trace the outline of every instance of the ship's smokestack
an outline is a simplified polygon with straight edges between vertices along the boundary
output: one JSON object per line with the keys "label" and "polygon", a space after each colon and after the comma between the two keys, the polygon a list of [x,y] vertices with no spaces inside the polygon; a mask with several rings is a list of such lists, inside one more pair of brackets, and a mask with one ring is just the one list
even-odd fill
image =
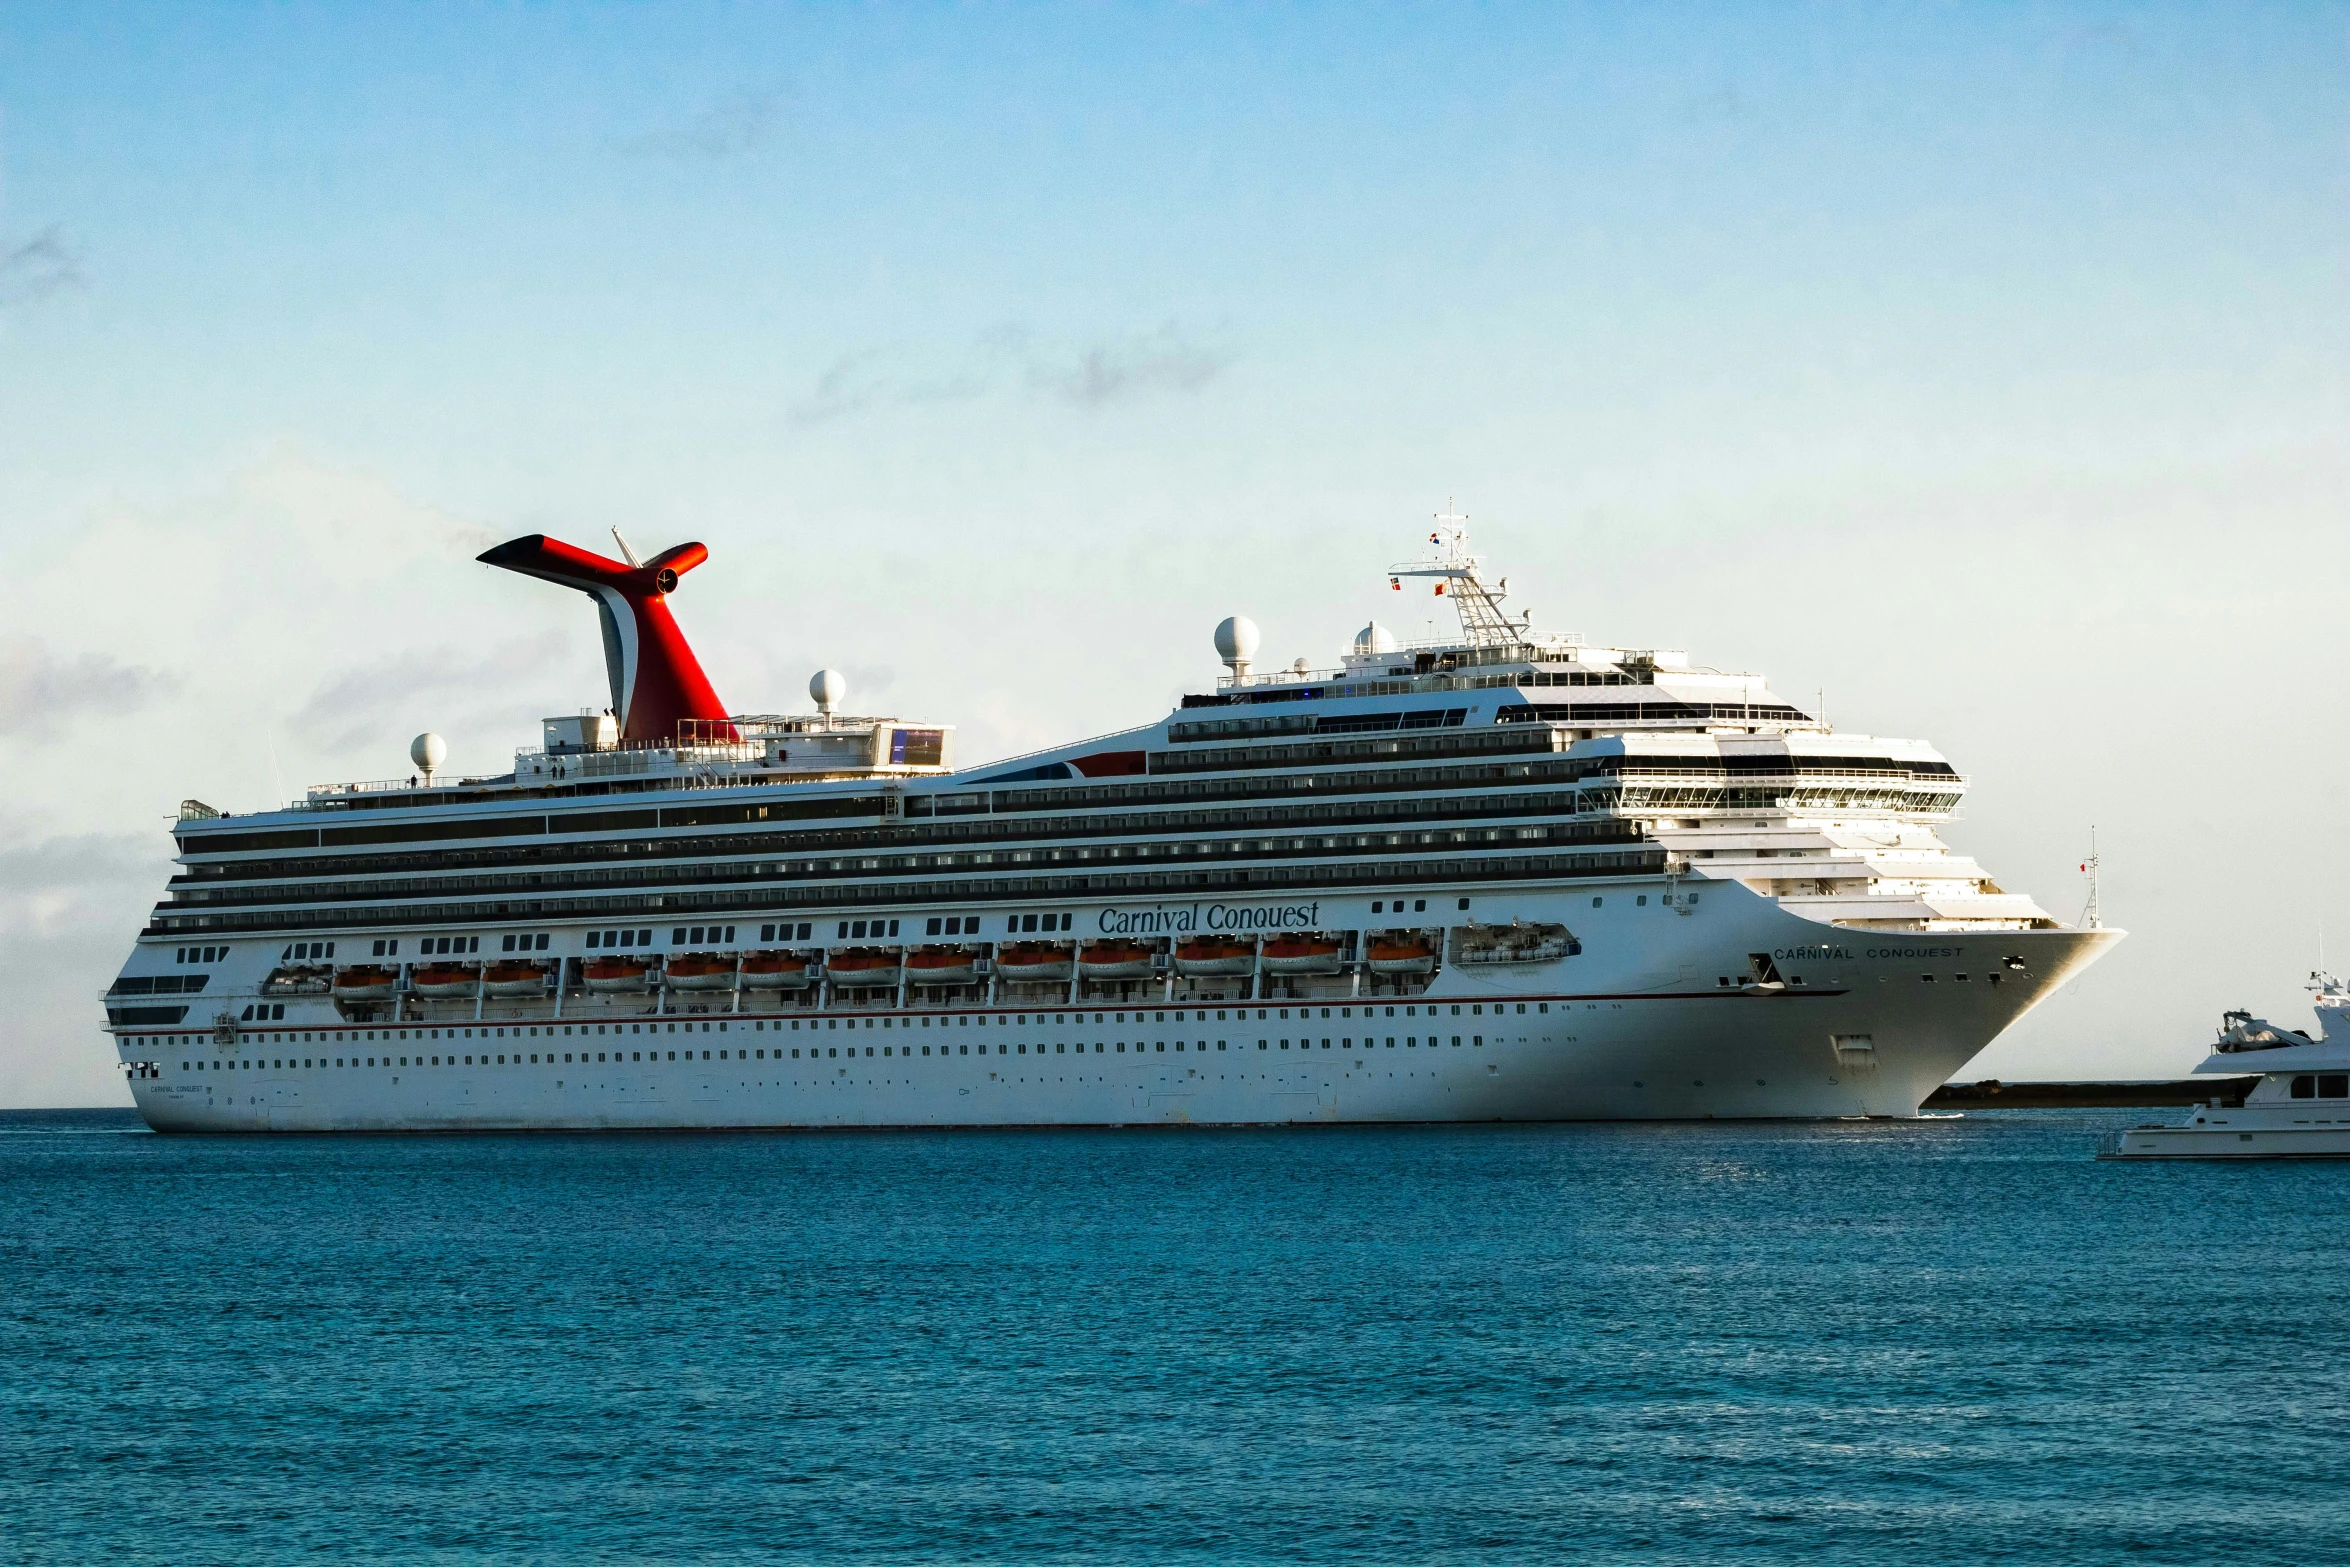
{"label": "ship's smokestack", "polygon": [[574,587],[590,595],[598,605],[613,703],[623,742],[675,743],[683,720],[697,720],[708,726],[700,734],[732,738],[725,710],[671,614],[666,599],[682,575],[708,558],[707,550],[700,542],[683,543],[638,564],[615,561],[542,535],[530,535],[501,544],[477,557],[482,563]]}

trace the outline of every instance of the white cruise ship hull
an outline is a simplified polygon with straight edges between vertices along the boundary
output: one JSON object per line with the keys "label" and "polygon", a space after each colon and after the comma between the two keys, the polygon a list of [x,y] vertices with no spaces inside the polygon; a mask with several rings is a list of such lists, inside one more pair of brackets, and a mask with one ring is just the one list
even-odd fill
{"label": "white cruise ship hull", "polygon": [[[1166,999],[902,1009],[780,1007],[746,993],[737,1009],[677,1014],[586,1005],[569,1018],[359,1027],[322,1015],[241,1032],[234,1046],[179,1032],[117,1034],[140,1111],[157,1131],[255,1132],[1340,1123],[1626,1119],[1906,1117],[2014,1020],[2121,933],[2065,930],[1890,934],[1823,927],[1731,885],[1711,884],[1701,910],[1633,906],[1634,883],[1616,883],[1598,916],[1587,883],[1567,892],[1512,889],[1513,914],[1546,919],[1575,906],[1583,955],[1500,971],[1446,967],[1422,994],[1197,1003]],[[1744,971],[1750,952],[1775,952],[1791,983],[1773,992],[1719,983]]]}

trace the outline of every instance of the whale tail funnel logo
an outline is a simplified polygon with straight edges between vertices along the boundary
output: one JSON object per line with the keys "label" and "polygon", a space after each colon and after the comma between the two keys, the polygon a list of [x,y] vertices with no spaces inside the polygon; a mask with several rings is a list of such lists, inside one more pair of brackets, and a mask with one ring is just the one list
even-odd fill
{"label": "whale tail funnel logo", "polygon": [[685,721],[697,721],[698,735],[734,738],[725,710],[671,614],[666,600],[682,575],[709,558],[704,544],[683,543],[644,561],[616,561],[536,533],[503,543],[477,557],[480,562],[576,588],[597,601],[613,705],[623,742],[674,744]]}

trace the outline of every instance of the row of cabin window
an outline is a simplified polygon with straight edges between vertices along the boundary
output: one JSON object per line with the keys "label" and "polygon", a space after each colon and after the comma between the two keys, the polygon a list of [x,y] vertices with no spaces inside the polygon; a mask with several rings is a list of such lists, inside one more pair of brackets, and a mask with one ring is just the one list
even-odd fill
{"label": "row of cabin window", "polygon": [[[1074,915],[1064,912],[1006,916],[1006,934],[1072,930]],[[736,926],[673,927],[671,945],[732,944],[736,938]],[[901,932],[899,919],[840,921],[836,939],[895,937]],[[423,956],[478,953],[480,937],[423,937],[417,950]],[[588,931],[584,945],[589,948],[650,946],[651,931]],[[926,935],[978,935],[982,926],[980,915],[934,917],[927,920]],[[810,940],[813,922],[762,925],[760,940]],[[501,951],[548,951],[551,937],[547,932],[504,935]],[[298,943],[288,947],[283,960],[333,956],[333,943]],[[399,937],[374,940],[373,957],[398,957]],[[181,948],[179,962],[193,961],[185,954],[202,951],[207,962],[223,948]],[[1386,912],[1385,899],[1372,902],[1372,913]],[[1426,899],[1413,900],[1414,912],[1426,911]],[[1404,899],[1393,900],[1394,912],[1404,912]],[[1468,899],[1461,899],[1460,908],[1467,909]]]}
{"label": "row of cabin window", "polygon": [[199,947],[182,947],[175,950],[175,964],[206,963],[217,961],[227,956],[227,948],[223,946],[203,946]]}
{"label": "row of cabin window", "polygon": [[280,962],[296,962],[320,959],[330,959],[334,956],[335,946],[333,942],[310,941],[289,944],[281,954]]}
{"label": "row of cabin window", "polygon": [[[480,952],[481,937],[477,936],[419,938],[416,951],[421,956],[462,955]],[[548,950],[551,938],[547,933],[508,933],[503,938],[502,950],[506,952]],[[400,938],[384,938],[373,941],[371,955],[375,957],[397,957],[400,952]],[[330,943],[309,943],[310,956],[333,957],[335,947]],[[302,958],[301,943],[288,950],[293,958]],[[595,945],[595,933],[589,933],[588,945]]]}
{"label": "row of cabin window", "polygon": [[[257,1003],[246,1006],[240,1021],[283,1021],[285,1010],[284,1003]],[[1065,1026],[1073,1020],[1079,1028],[1085,1026],[1086,1014],[1081,1013],[1036,1014],[1035,1027],[1049,1024]],[[932,1027],[934,1020],[926,1016],[919,1019],[880,1019],[882,1027]],[[1450,1007],[1451,1015],[1462,1016],[1462,1005],[1468,1005],[1470,1016],[1483,1016],[1488,1003],[1452,1003]],[[1249,1008],[1215,1010],[1215,1021],[1226,1021],[1236,1011],[1240,1020],[1247,1020]],[[1270,1012],[1277,1011],[1281,1021],[1290,1019],[1292,1008],[1267,1009],[1256,1009],[1257,1020],[1267,1020]],[[804,1020],[812,1032],[822,1023],[837,1029],[843,1019],[819,1020]],[[852,1031],[861,1021],[866,1028],[874,1027],[876,1019],[846,1019]],[[1315,1009],[1308,1007],[1294,1008],[1300,1021],[1310,1018]],[[1402,1013],[1408,1017],[1420,1015],[1421,1009],[1418,1005],[1405,1005]],[[1367,1006],[1359,1009],[1365,1019],[1378,1015],[1381,1009]],[[1357,1009],[1351,1006],[1336,1009],[1341,1018],[1352,1018]],[[1503,1015],[1510,1003],[1491,1003],[1495,1016]],[[2298,1086],[2310,1079],[2296,1079],[2294,1097],[2310,1097]],[[1424,1011],[1429,1018],[1439,1015],[1438,1004],[1427,1004]],[[1196,1009],[1195,1021],[1208,1021],[1208,1009]],[[1098,1025],[1108,1020],[1106,1013],[1094,1013],[1091,1020]],[[1017,1020],[1019,1026],[1031,1026],[1029,1014],[1020,1014]],[[752,1020],[752,1027],[763,1032],[768,1026],[764,1020]],[[941,1028],[951,1026],[948,1017],[937,1017],[934,1022]],[[968,1027],[975,1019],[966,1016],[951,1021]],[[1383,1009],[1387,1017],[1397,1016],[1397,1008],[1391,1004]],[[1137,1009],[1132,1020],[1139,1025],[1145,1020],[1144,1013]],[[995,1019],[996,1027],[1013,1026],[1010,1019]],[[1115,1014],[1115,1022],[1127,1023],[1127,1014],[1122,1011]],[[1333,1008],[1322,1007],[1319,1014],[1325,1019],[1332,1016]],[[799,1031],[803,1022],[796,1020],[788,1022],[791,1031]],[[982,1027],[987,1026],[991,1020],[984,1014],[975,1020]],[[1540,1014],[1549,1013],[1549,1003],[1536,1003]],[[1185,1021],[1185,1011],[1176,1010],[1173,1021]],[[1527,1003],[1515,1003],[1517,1014],[1526,1013]],[[785,1026],[785,1020],[777,1019],[773,1026],[780,1032]],[[1161,1011],[1155,1014],[1156,1021],[1167,1021],[1167,1013]],[[703,1032],[709,1031],[710,1024],[705,1022],[700,1025]],[[687,1031],[692,1033],[695,1024],[688,1020]],[[723,1033],[729,1026],[722,1021],[718,1026]],[[564,1025],[564,1034],[570,1034],[572,1025]],[[551,1037],[555,1025],[545,1025]],[[677,1024],[671,1023],[668,1030],[675,1033]],[[437,1031],[428,1031],[430,1037],[440,1037]],[[583,1033],[590,1025],[577,1025]],[[594,1025],[600,1033],[605,1025]],[[2322,1097],[2342,1097],[2329,1093]],[[185,1036],[189,1042],[198,1036]],[[497,1037],[505,1037],[502,1028]],[[466,1030],[466,1037],[471,1037],[471,1030]],[[662,1026],[654,1024],[655,1032]]]}
{"label": "row of cabin window", "polygon": [[[685,1032],[724,1032],[746,1026],[753,1031],[791,1031],[828,1029],[837,1030],[845,1023],[849,1029],[898,1028],[903,1029],[958,1026],[1009,1027],[1088,1025],[1086,1012],[1042,1013],[1002,1017],[979,1016],[900,1018],[868,1018],[785,1020],[736,1019],[715,1021],[687,1019],[683,1025]],[[1462,1016],[1464,1004],[1470,1016],[1484,1016],[1489,1005],[1497,1018],[1511,1012],[1511,1002],[1404,1005],[1401,1010],[1406,1018],[1424,1015],[1433,1020],[1448,1004],[1450,1016]],[[678,1022],[654,1022],[650,1024],[560,1024],[562,1035],[611,1032],[679,1032]],[[558,1024],[538,1025],[479,1026],[480,1038],[506,1038],[510,1027],[514,1038],[539,1037],[542,1029],[547,1037],[555,1037]],[[381,1030],[383,1038],[405,1037],[440,1038],[476,1037],[475,1027],[460,1029],[452,1026],[445,1029]],[[1293,1009],[1299,1022],[1313,1019],[1317,1008],[1303,1006],[1294,1008],[1256,1008],[1256,1020],[1266,1021],[1277,1012],[1279,1020],[1290,1020]],[[246,1021],[283,1020],[284,1004],[257,1003],[247,1007]],[[1249,1008],[1215,1009],[1215,1021],[1249,1020]],[[1365,1021],[1383,1014],[1390,1019],[1398,1015],[1398,1007],[1391,1005],[1383,1007],[1366,1006],[1359,1009]],[[1122,1026],[1129,1022],[1127,1011],[1113,1014],[1094,1012],[1090,1022],[1098,1026],[1112,1021]],[[1147,1021],[1166,1022],[1169,1014],[1163,1010],[1148,1014],[1137,1008],[1131,1019],[1137,1026]],[[188,1034],[168,1037],[168,1043],[195,1044],[203,1035]],[[1209,1008],[1191,1009],[1188,1020],[1203,1023],[1210,1020]],[[377,1038],[378,1030],[349,1030],[352,1041]],[[1341,1019],[1352,1019],[1358,1009],[1350,1006],[1335,1009]],[[1538,1014],[1547,1015],[1551,1009],[1548,1002],[1535,1003]],[[1321,1018],[1328,1021],[1335,1010],[1327,1006],[1318,1009]],[[1187,1021],[1187,1011],[1178,1009],[1172,1019],[1179,1023]],[[1528,1003],[1514,1003],[1516,1014],[1525,1015]],[[311,1032],[298,1032],[299,1042],[310,1042]],[[333,1030],[333,1041],[342,1042],[346,1033]],[[330,1031],[314,1030],[323,1044]]]}
{"label": "row of cabin window", "polygon": [[[387,1040],[397,1037],[404,1039],[413,1034],[420,1038],[439,1039],[445,1036],[451,1039],[476,1037],[476,1029],[469,1027],[462,1030],[452,1027],[445,1029],[389,1030],[348,1030],[350,1041],[373,1040],[380,1034]],[[677,1033],[680,1025],[673,1021],[665,1025],[661,1022],[630,1024],[561,1024],[561,1033],[567,1038],[576,1032],[584,1037],[592,1027],[596,1034],[629,1032],[642,1033],[648,1030],[654,1033]],[[869,1030],[875,1027],[877,1020],[884,1029],[893,1027],[910,1028],[917,1026],[916,1019],[864,1019],[803,1020],[809,1032],[817,1031],[820,1026],[836,1030],[845,1022],[852,1032],[860,1025]],[[982,1015],[975,1019],[968,1016],[950,1019],[942,1016],[936,1018],[924,1017],[919,1020],[919,1027],[928,1028],[936,1024],[940,1029],[953,1025],[970,1026],[975,1022],[983,1028],[992,1022],[998,1027],[1014,1027],[1013,1018],[992,1018]],[[283,1020],[284,1004],[253,1004],[246,1009],[246,1020],[254,1021]],[[1035,1014],[1034,1026],[1047,1024],[1066,1025],[1073,1022],[1081,1028],[1087,1023],[1086,1013]],[[742,1024],[743,1019],[716,1022],[688,1020],[684,1023],[684,1031],[690,1034],[698,1030],[703,1033],[710,1033],[714,1025],[719,1033],[729,1032],[730,1026]],[[512,1036],[518,1039],[527,1035],[538,1038],[542,1029],[548,1038],[556,1037],[557,1024],[529,1025],[511,1025]],[[749,1020],[751,1030],[784,1032],[787,1020],[777,1019],[771,1023],[767,1020]],[[479,1027],[479,1036],[485,1039],[493,1036],[500,1038],[508,1037],[508,1026],[494,1028],[484,1025]],[[1248,1020],[1248,1008],[1216,1010],[1215,1020],[1224,1021],[1234,1012],[1241,1021]],[[194,1034],[168,1036],[167,1042],[192,1046],[206,1036]],[[314,1031],[320,1043],[326,1042],[327,1030],[316,1030],[309,1032],[295,1032],[295,1038],[300,1042],[310,1042]],[[1257,1020],[1266,1020],[1270,1011],[1278,1010],[1280,1019],[1289,1020],[1292,1008],[1257,1009]],[[1317,1009],[1309,1007],[1294,1008],[1300,1021],[1309,1020]],[[1502,1016],[1510,1010],[1510,1003],[1492,1003],[1493,1015]],[[1196,1009],[1192,1015],[1194,1021],[1203,1023],[1209,1020],[1208,1009]],[[1468,1003],[1472,1017],[1484,1015],[1486,1004]],[[1365,1007],[1360,1010],[1365,1020],[1379,1014],[1381,1008]],[[1106,1014],[1096,1012],[1090,1021],[1099,1026],[1109,1020]],[[1418,1015],[1421,1010],[1418,1006],[1408,1005],[1402,1009],[1407,1017]],[[1424,1009],[1430,1019],[1439,1015],[1439,1005],[1431,1004]],[[1017,1026],[1031,1026],[1030,1014],[1022,1014],[1017,1017]],[[1146,1021],[1144,1011],[1136,1010],[1132,1020],[1136,1025]],[[1351,1018],[1356,1008],[1347,1007],[1338,1009],[1342,1018]],[[802,1020],[793,1020],[788,1023],[789,1030],[796,1032],[802,1028]],[[1126,1012],[1117,1012],[1114,1018],[1119,1025],[1128,1021]],[[1549,1003],[1536,1003],[1539,1014],[1549,1014]],[[345,1038],[345,1031],[333,1031],[333,1042],[342,1042]],[[1167,1021],[1167,1013],[1161,1011],[1151,1015],[1157,1022]],[[1515,1011],[1522,1016],[1527,1010],[1527,1003],[1515,1003]],[[1386,1017],[1395,1017],[1397,1010],[1393,1005],[1383,1008]],[[1333,1008],[1323,1007],[1318,1010],[1322,1018],[1329,1019]],[[1450,1004],[1451,1015],[1460,1016],[1462,1004]],[[1012,1053],[1012,1046],[999,1044],[997,1054]],[[1173,1020],[1179,1022],[1185,1021],[1186,1013],[1178,1009]],[[1475,1036],[1476,1043],[1481,1044],[1483,1038]],[[1265,1041],[1259,1040],[1260,1049],[1265,1047]],[[1017,1053],[1026,1053],[1024,1044]],[[1287,1042],[1283,1041],[1280,1048],[1288,1048]],[[1350,1038],[1344,1042],[1351,1047],[1352,1042]],[[2297,1092],[2296,1097],[2308,1097]],[[1416,1036],[1409,1036],[1409,1040],[1416,1040]],[[1042,1052],[1041,1041],[1037,1049]],[[1138,1041],[1137,1050],[1143,1048]],[[1056,1054],[1061,1049],[1056,1044]]]}
{"label": "row of cabin window", "polygon": [[[181,1062],[181,1071],[276,1069],[321,1069],[330,1066],[328,1059],[238,1059]],[[519,1053],[510,1064],[505,1055],[482,1055],[478,1063],[473,1055],[457,1056],[417,1056],[414,1066],[541,1065],[539,1054],[530,1054],[527,1063]],[[1095,1041],[1092,1048],[1095,1054],[1128,1053],[1128,1042]],[[332,1058],[331,1067],[378,1067],[377,1058]],[[1172,1041],[1173,1052],[1180,1054],[1190,1050],[1205,1053],[1210,1048],[1206,1040],[1186,1041]],[[809,1059],[838,1059],[841,1047],[807,1047]],[[878,1047],[880,1057],[913,1057],[915,1047],[884,1046]],[[608,1054],[618,1063],[622,1052],[598,1052],[590,1063],[586,1052],[578,1052],[578,1064],[604,1064]],[[997,1043],[996,1055],[1030,1054],[1027,1042],[1017,1044]],[[748,1052],[733,1050],[733,1057],[740,1060],[768,1060],[771,1052],[763,1048]],[[972,1055],[970,1044],[937,1047],[938,1055]],[[382,1067],[409,1067],[410,1057],[383,1058]],[[646,1053],[640,1050],[626,1053],[628,1062],[643,1063]],[[1054,1054],[1071,1054],[1068,1041],[1055,1042]],[[1337,1042],[1340,1049],[1352,1051],[1357,1043],[1349,1036]],[[1131,1045],[1135,1054],[1147,1053],[1153,1048],[1138,1040]],[[1403,1045],[1410,1050],[1422,1045],[1417,1036],[1407,1036]],[[1311,1050],[1315,1042],[1302,1038],[1295,1042],[1298,1050]],[[1361,1043],[1366,1051],[1377,1047],[1379,1041],[1367,1036]],[[1158,1041],[1155,1046],[1156,1053],[1168,1053],[1170,1042]],[[1425,1042],[1428,1049],[1440,1048],[1440,1038],[1432,1036]],[[1213,1046],[1218,1053],[1227,1050],[1227,1041],[1218,1039]],[[792,1060],[802,1059],[802,1049],[793,1047],[788,1054]],[[1384,1039],[1385,1048],[1396,1049],[1397,1040],[1392,1035]],[[1292,1048],[1292,1041],[1283,1037],[1277,1047],[1285,1051]],[[1464,1042],[1461,1036],[1451,1036],[1451,1046],[1460,1049]],[[1481,1049],[1484,1037],[1475,1034],[1469,1043]],[[774,1050],[771,1057],[778,1062],[786,1058],[783,1049]],[[554,1053],[548,1051],[544,1065],[558,1065]],[[918,1047],[925,1058],[934,1054],[932,1045]],[[574,1064],[574,1054],[564,1053],[560,1064]],[[1261,1052],[1270,1049],[1268,1041],[1260,1038],[1256,1046]],[[718,1061],[729,1060],[729,1050],[716,1051]],[[867,1046],[863,1054],[868,1058],[875,1057],[876,1047]],[[1320,1048],[1333,1049],[1332,1039],[1322,1038]],[[1075,1054],[1086,1054],[1086,1043],[1076,1043]],[[1044,1042],[1037,1041],[1034,1054],[1045,1054]],[[678,1061],[677,1051],[666,1052],[669,1063]],[[662,1062],[662,1051],[651,1052],[655,1064]],[[983,1042],[977,1052],[984,1056],[989,1052]],[[857,1047],[849,1046],[849,1057],[857,1057]],[[704,1050],[700,1060],[711,1060],[711,1052]],[[684,1055],[689,1062],[696,1058],[690,1049]]]}
{"label": "row of cabin window", "polygon": [[2295,1075],[2290,1084],[2290,1097],[2297,1099],[2337,1099],[2350,1097],[2350,1074],[2327,1074],[2313,1075]]}

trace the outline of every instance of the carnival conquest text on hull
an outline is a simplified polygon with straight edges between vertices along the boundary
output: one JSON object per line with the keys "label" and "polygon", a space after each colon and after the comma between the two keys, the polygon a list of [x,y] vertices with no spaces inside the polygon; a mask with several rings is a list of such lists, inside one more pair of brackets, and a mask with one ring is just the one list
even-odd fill
{"label": "carnival conquest text on hull", "polygon": [[497,547],[483,561],[585,591],[600,612],[611,708],[545,720],[544,741],[499,777],[438,779],[439,741],[419,737],[417,777],[315,788],[290,808],[232,817],[190,800],[177,825],[180,870],[105,999],[109,1029],[147,1122],[170,1131],[1338,1122],[1598,1118],[1902,1116],[2120,932],[2065,927],[1941,842],[1966,782],[1926,743],[1842,734],[1769,693],[1760,677],[1693,666],[1679,651],[1593,647],[1513,615],[1449,519],[1388,585],[1450,598],[1460,636],[1408,645],[1370,624],[1335,669],[1253,670],[1256,628],[1236,618],[1216,630],[1228,674],[1158,723],[988,766],[957,768],[948,727],[839,714],[840,677],[820,672],[810,716],[727,715],[669,613],[668,598],[703,547],[618,562],[536,535]]}

